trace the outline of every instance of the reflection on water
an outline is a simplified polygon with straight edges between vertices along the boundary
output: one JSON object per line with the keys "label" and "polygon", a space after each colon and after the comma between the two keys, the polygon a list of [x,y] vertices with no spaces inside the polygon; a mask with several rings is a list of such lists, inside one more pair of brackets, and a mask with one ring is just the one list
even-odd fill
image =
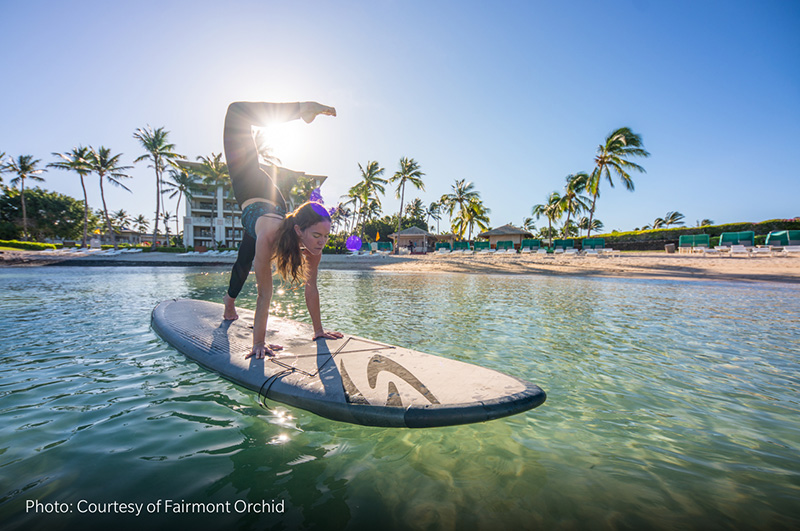
{"label": "reflection on water", "polygon": [[[534,381],[548,392],[548,402],[531,412],[483,424],[423,430],[369,428],[332,422],[296,408],[261,409],[256,396],[183,359],[149,329],[150,310],[162,299],[187,297],[218,301],[227,282],[227,271],[174,268],[25,268],[0,270],[3,352],[0,358],[0,519],[5,528],[164,525],[233,525],[238,528],[344,528],[475,529],[563,527],[634,528],[796,528],[800,522],[800,486],[798,408],[800,329],[798,289],[790,286],[562,278],[321,272],[324,323],[330,328],[490,367]],[[154,512],[137,517],[117,514],[25,514],[28,500],[47,502],[140,502],[231,503],[230,511],[208,514]],[[302,290],[283,286],[275,293],[274,314],[307,321]],[[240,297],[240,306],[255,308],[255,284],[252,278]],[[239,512],[233,507],[277,507],[284,500],[284,513]]]}

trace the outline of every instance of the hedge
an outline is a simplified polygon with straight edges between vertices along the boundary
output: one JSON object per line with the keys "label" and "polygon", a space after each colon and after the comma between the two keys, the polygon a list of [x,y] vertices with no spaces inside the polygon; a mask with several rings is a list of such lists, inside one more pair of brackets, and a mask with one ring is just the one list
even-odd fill
{"label": "hedge", "polygon": [[15,240],[0,240],[0,246],[6,247],[17,248],[24,250],[30,250],[39,251],[47,249],[51,249],[55,250],[57,245],[53,244],[33,242],[26,242]]}
{"label": "hedge", "polygon": [[666,244],[677,244],[681,235],[707,234],[711,235],[711,246],[717,245],[721,234],[725,232],[733,232],[752,231],[756,233],[755,244],[763,244],[768,233],[772,231],[785,230],[800,230],[800,218],[785,220],[777,219],[754,223],[735,223],[697,227],[677,227],[673,228],[638,231],[620,232],[594,235],[591,237],[604,238],[607,246],[622,250],[663,250]]}

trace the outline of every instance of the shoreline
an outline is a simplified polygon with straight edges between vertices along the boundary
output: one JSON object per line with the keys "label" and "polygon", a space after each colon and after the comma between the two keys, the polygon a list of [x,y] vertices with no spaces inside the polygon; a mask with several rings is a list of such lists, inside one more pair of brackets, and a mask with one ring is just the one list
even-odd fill
{"label": "shoreline", "polygon": [[[427,273],[572,276],[677,280],[800,283],[800,256],[713,257],[652,251],[623,253],[617,257],[570,257],[546,258],[533,255],[411,255],[391,256],[369,255],[363,256],[323,255],[320,270],[340,270]],[[40,251],[1,251],[0,256],[0,267],[40,267],[63,266],[96,267],[110,266],[175,267],[230,267],[235,261],[236,256],[180,256],[170,253],[143,253],[108,256],[94,255],[76,257],[60,253],[44,254]]]}

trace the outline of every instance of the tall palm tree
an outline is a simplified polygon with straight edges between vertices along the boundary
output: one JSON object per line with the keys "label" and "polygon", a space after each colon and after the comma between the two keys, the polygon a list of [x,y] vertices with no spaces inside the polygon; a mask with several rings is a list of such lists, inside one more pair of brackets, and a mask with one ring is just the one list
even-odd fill
{"label": "tall palm tree", "polygon": [[408,217],[421,219],[424,217],[426,209],[421,199],[416,198],[412,201],[406,205],[406,214]]}
{"label": "tall palm tree", "polygon": [[552,224],[562,216],[564,207],[562,199],[559,193],[554,191],[548,196],[547,203],[535,205],[532,209],[532,215],[538,219],[542,216],[545,216],[548,220],[548,224],[549,246],[552,246]]}
{"label": "tall palm tree", "polygon": [[453,232],[458,235],[459,239],[463,239],[464,232],[468,230],[468,240],[472,240],[472,233],[475,225],[482,230],[488,229],[490,220],[488,215],[491,211],[483,203],[480,199],[474,199],[461,209],[453,221],[452,226]]}
{"label": "tall palm tree", "polygon": [[97,150],[90,147],[90,153],[88,159],[89,165],[92,171],[98,175],[103,206],[103,212],[107,229],[111,234],[114,249],[117,249],[116,236],[109,215],[104,193],[103,181],[106,180],[111,184],[131,192],[131,190],[121,183],[121,179],[127,179],[132,177],[124,172],[133,166],[124,166],[120,164],[121,153],[115,155],[111,155],[111,150],[102,146]]}
{"label": "tall palm tree", "polygon": [[123,209],[118,210],[120,211],[112,212],[110,215],[111,220],[114,227],[117,231],[128,229],[131,219],[127,212]]}
{"label": "tall palm tree", "polygon": [[365,169],[359,162],[358,164],[361,175],[361,184],[365,191],[367,197],[376,200],[380,206],[380,195],[385,194],[385,186],[389,182],[380,176],[384,175],[385,169],[379,165],[378,161],[368,161]]}
{"label": "tall palm tree", "polygon": [[451,186],[452,192],[448,194],[443,195],[440,200],[442,207],[447,209],[449,217],[452,218],[454,211],[459,210],[459,216],[463,218],[469,217],[467,211],[471,202],[480,200],[480,193],[474,189],[474,183],[463,180],[458,180]]}
{"label": "tall palm tree", "polygon": [[[592,220],[591,225],[589,223],[589,218],[585,216],[580,218],[578,225],[579,230],[591,230],[598,231],[603,229],[604,225],[601,220],[596,218]],[[646,231],[646,226],[641,229]]]}
{"label": "tall palm tree", "polygon": [[523,221],[522,226],[523,229],[532,232],[530,233],[535,233],[536,229],[533,218],[529,217],[525,217]]}
{"label": "tall palm tree", "polygon": [[437,221],[437,225],[436,232],[439,233],[439,222],[441,218],[441,203],[436,201],[431,202],[425,211],[424,215],[426,219],[426,223],[427,225],[430,221],[432,219]]}
{"label": "tall palm tree", "polygon": [[665,227],[668,228],[672,225],[684,225],[685,223],[683,220],[685,216],[681,213],[677,211],[669,211],[666,215],[663,221]]}
{"label": "tall palm tree", "polygon": [[[404,193],[407,182],[420,190],[424,190],[424,185],[421,178],[425,175],[420,169],[420,165],[412,158],[402,157],[399,163],[399,169],[388,181],[393,183],[397,181],[396,197],[400,199],[400,207],[398,217],[397,234],[401,230],[403,214]],[[395,254],[399,253],[399,248],[395,248]]]}
{"label": "tall palm tree", "polygon": [[149,125],[147,127],[138,129],[132,136],[139,141],[147,153],[135,159],[134,163],[146,160],[150,161],[149,167],[155,169],[156,181],[156,197],[155,228],[153,234],[152,246],[156,245],[159,218],[161,213],[162,176],[168,164],[185,157],[175,152],[175,145],[168,142],[169,132],[162,127],[153,130]]}
{"label": "tall palm tree", "polygon": [[179,232],[178,224],[181,199],[185,196],[187,201],[192,200],[194,190],[198,182],[198,177],[180,165],[172,167],[169,171],[167,178],[164,182],[164,193],[170,193],[169,198],[173,198],[177,196],[175,221],[176,225],[176,236]]}
{"label": "tall palm tree", "polygon": [[7,164],[5,159],[6,155],[5,152],[0,151],[0,184],[4,183],[3,182],[2,177],[2,173],[8,171]]}
{"label": "tall palm tree", "polygon": [[34,159],[32,155],[20,155],[17,159],[13,159],[6,165],[7,171],[16,173],[16,177],[12,178],[10,182],[12,186],[20,185],[23,217],[23,239],[28,240],[26,205],[25,196],[25,179],[41,182],[45,180],[38,176],[47,170],[37,169],[36,165],[42,161],[38,159]]}
{"label": "tall palm tree", "polygon": [[135,228],[139,232],[140,236],[148,230],[149,226],[149,221],[143,214],[139,214],[133,221]]}
{"label": "tall palm tree", "polygon": [[570,218],[572,214],[577,214],[588,209],[588,204],[589,198],[581,195],[585,191],[590,178],[588,174],[584,172],[580,172],[575,174],[571,174],[566,177],[566,183],[565,192],[562,197],[563,209],[568,215],[563,228],[563,237],[567,237],[570,224]]}
{"label": "tall palm tree", "polygon": [[49,164],[47,166],[63,170],[74,171],[79,175],[84,197],[84,221],[82,247],[87,248],[88,232],[88,219],[89,215],[88,198],[84,177],[91,173],[91,169],[88,161],[90,153],[90,149],[86,147],[80,146],[73,148],[70,152],[58,153],[52,153],[53,156],[60,157],[62,160]]}
{"label": "tall palm tree", "polygon": [[627,127],[622,127],[609,134],[604,143],[598,146],[593,173],[588,187],[593,196],[589,219],[590,235],[593,216],[595,211],[596,201],[599,194],[600,182],[604,176],[613,188],[612,170],[622,181],[628,191],[634,191],[634,184],[629,172],[633,170],[643,173],[647,173],[643,167],[629,160],[633,157],[649,157],[650,153],[644,149],[641,136],[633,132]]}
{"label": "tall palm tree", "polygon": [[170,212],[166,211],[162,213],[162,217],[164,222],[165,230],[165,234],[167,246],[171,246],[170,237],[169,227],[169,223],[173,216]]}

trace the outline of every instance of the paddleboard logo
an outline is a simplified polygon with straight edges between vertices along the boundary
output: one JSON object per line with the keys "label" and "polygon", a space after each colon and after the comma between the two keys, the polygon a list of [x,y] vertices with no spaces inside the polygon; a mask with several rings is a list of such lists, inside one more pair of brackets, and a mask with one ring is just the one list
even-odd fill
{"label": "paddleboard logo", "polygon": [[[440,404],[440,402],[421,381],[403,366],[391,359],[379,354],[374,354],[367,363],[367,380],[371,390],[376,391],[378,376],[381,372],[387,372],[399,378],[418,392],[431,404]],[[343,385],[348,403],[354,404],[371,405],[369,401],[354,383],[346,370],[342,359],[340,371]],[[390,380],[387,387],[385,406],[390,407],[403,407],[401,396],[395,382]]]}

